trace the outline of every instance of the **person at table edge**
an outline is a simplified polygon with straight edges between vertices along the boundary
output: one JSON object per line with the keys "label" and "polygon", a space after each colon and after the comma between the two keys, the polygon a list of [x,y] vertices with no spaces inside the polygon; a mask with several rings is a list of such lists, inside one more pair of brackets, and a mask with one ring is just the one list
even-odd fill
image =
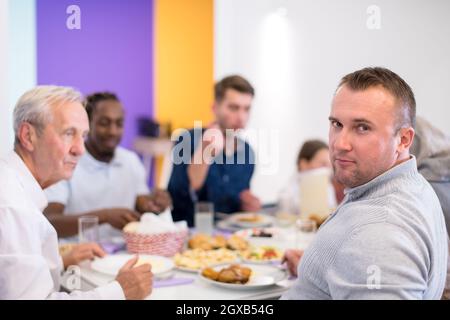
{"label": "person at table edge", "polygon": [[[411,88],[399,75],[385,68],[375,67],[361,69],[343,77],[334,95],[329,120],[330,124],[329,133],[330,158],[332,163],[335,179],[345,186],[345,198],[335,211],[321,226],[313,241],[303,253],[299,251],[287,251],[285,257],[291,270],[295,260],[300,260],[297,270],[298,278],[292,287],[283,295],[282,299],[440,299],[445,285],[447,266],[447,232],[443,214],[438,197],[424,177],[418,172],[416,158],[409,152],[415,133],[416,102]],[[296,259],[289,255],[296,252]]]}
{"label": "person at table edge", "polygon": [[84,139],[89,129],[88,118],[82,104],[82,95],[71,88],[54,86],[39,86],[28,91],[21,96],[14,110],[14,129],[15,137],[14,150],[0,160],[0,181],[9,183],[0,183],[0,299],[142,299],[148,296],[152,289],[152,272],[149,263],[134,267],[138,260],[137,256],[129,260],[120,270],[114,281],[90,291],[83,292],[76,289],[70,293],[60,292],[62,270],[85,260],[104,256],[105,252],[95,243],[77,245],[67,254],[60,256],[56,231],[42,213],[48,202],[43,189],[62,179],[70,178],[84,149]]}

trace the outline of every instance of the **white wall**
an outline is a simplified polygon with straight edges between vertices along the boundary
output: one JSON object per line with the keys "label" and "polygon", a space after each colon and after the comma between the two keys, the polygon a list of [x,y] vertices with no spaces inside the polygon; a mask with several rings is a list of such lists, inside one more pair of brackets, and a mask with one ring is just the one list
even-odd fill
{"label": "white wall", "polygon": [[11,122],[8,116],[9,110],[8,79],[9,72],[8,63],[9,38],[8,27],[8,4],[7,0],[0,0],[0,155],[4,154],[10,146],[8,145],[10,131],[7,129],[11,126]]}
{"label": "white wall", "polygon": [[[366,66],[386,66],[402,76],[412,87],[416,96],[418,112],[450,135],[450,109],[447,103],[450,90],[450,1],[446,0],[380,0],[374,1],[352,0],[215,0],[215,79],[220,78],[231,73],[239,73],[247,77],[256,87],[256,96],[249,128],[267,129],[272,128],[279,131],[279,153],[273,148],[274,161],[279,163],[275,173],[268,174],[259,165],[251,186],[264,201],[275,201],[279,189],[294,170],[295,157],[303,141],[310,138],[327,139],[328,129],[327,119],[332,95],[340,78],[347,73]],[[368,29],[367,22],[374,14],[367,12],[368,7],[374,4],[380,8],[380,29]]]}
{"label": "white wall", "polygon": [[0,111],[0,155],[10,151],[13,145],[14,137],[12,127],[12,114],[14,106],[19,97],[27,90],[36,85],[36,30],[35,0],[0,0],[0,49],[0,71]]}

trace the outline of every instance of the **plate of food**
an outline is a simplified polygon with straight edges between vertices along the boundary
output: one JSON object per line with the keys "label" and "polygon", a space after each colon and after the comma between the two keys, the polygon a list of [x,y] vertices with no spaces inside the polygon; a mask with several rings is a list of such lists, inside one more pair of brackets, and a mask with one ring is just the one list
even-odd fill
{"label": "plate of food", "polygon": [[257,228],[243,229],[236,232],[233,234],[247,240],[251,238],[275,238],[278,234],[279,236],[280,230],[276,228],[270,227],[272,228]]}
{"label": "plate of food", "polygon": [[177,269],[184,271],[191,272],[197,272],[202,269],[208,266],[223,263],[228,263],[237,262],[239,258],[237,253],[232,250],[224,248],[213,250],[205,250],[198,248],[196,249],[189,249],[181,253],[176,254],[173,258],[173,261]]}
{"label": "plate of food", "polygon": [[222,235],[211,236],[206,234],[198,233],[191,237],[188,241],[188,248],[191,249],[214,250],[219,249],[242,250],[246,250],[250,247],[248,241],[241,237],[237,235],[233,235],[228,238]]}
{"label": "plate of food", "polygon": [[[96,271],[107,275],[116,276],[125,263],[134,257],[136,255],[126,254],[118,254],[116,255],[108,255],[103,258],[96,258],[91,264],[91,268]],[[139,259],[135,266],[137,266],[148,263],[152,266],[152,273],[157,276],[165,273],[170,271],[174,268],[174,264],[172,260],[168,258],[160,256],[150,255],[139,255]]]}
{"label": "plate of food", "polygon": [[262,264],[272,263],[277,262],[281,262],[283,256],[283,252],[276,247],[272,246],[259,246],[251,248],[250,250],[241,252],[240,254],[243,261],[248,262]]}
{"label": "plate of food", "polygon": [[255,213],[242,212],[244,213],[236,213],[230,216],[227,220],[230,224],[242,228],[267,227],[273,225],[274,220],[271,216]]}
{"label": "plate of food", "polygon": [[199,273],[199,278],[203,281],[207,283],[225,288],[236,290],[260,289],[272,286],[287,278],[287,272],[275,266],[252,264],[248,263],[232,264],[221,264],[204,268]]}

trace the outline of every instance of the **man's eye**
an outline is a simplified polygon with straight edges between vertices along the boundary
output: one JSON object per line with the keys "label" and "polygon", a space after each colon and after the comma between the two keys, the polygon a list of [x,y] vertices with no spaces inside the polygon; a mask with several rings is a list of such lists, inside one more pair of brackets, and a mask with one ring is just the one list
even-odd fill
{"label": "man's eye", "polygon": [[361,132],[365,132],[369,130],[370,129],[367,125],[361,124],[357,126],[357,130]]}
{"label": "man's eye", "polygon": [[333,120],[332,120],[331,123],[332,126],[336,128],[339,128],[343,126],[337,121]]}
{"label": "man's eye", "polygon": [[74,135],[74,131],[72,130],[68,130],[70,131],[66,131],[65,134],[65,135],[70,137]]}

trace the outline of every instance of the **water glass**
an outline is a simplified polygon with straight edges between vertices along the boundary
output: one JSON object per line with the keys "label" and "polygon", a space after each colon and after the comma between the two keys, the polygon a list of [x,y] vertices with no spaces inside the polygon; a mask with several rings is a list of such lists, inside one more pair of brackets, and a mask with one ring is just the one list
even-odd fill
{"label": "water glass", "polygon": [[78,231],[79,243],[94,242],[98,243],[99,241],[99,234],[98,227],[99,221],[98,217],[94,216],[83,216],[78,219]]}
{"label": "water glass", "polygon": [[195,212],[194,223],[196,232],[210,235],[213,233],[214,223],[214,207],[213,203],[209,202],[197,202],[195,205]]}

